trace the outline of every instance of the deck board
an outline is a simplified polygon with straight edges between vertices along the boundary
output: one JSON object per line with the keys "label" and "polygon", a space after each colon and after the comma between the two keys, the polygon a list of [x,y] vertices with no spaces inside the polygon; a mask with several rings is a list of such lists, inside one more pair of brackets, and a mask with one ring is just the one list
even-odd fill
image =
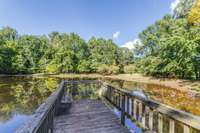
{"label": "deck board", "polygon": [[115,115],[102,101],[98,100],[81,100],[79,101],[73,102],[71,107],[68,113],[55,117],[54,122],[54,133],[130,133],[130,131],[126,128],[120,124],[120,121]]}

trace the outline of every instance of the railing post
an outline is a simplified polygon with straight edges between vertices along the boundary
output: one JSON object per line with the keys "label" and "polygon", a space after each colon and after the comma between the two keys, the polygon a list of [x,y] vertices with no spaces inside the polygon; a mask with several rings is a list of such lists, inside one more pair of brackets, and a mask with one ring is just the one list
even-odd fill
{"label": "railing post", "polygon": [[149,115],[149,129],[152,130],[153,130],[153,110],[152,112],[150,108]]}
{"label": "railing post", "polygon": [[125,125],[125,96],[126,95],[122,94],[122,103],[121,116],[121,124],[124,125]]}
{"label": "railing post", "polygon": [[129,114],[131,117],[132,109],[132,100],[130,96],[129,101]]}
{"label": "railing post", "polygon": [[148,111],[148,107],[146,106],[144,106],[144,110],[142,118],[142,124],[143,128],[146,128],[146,115]]}
{"label": "railing post", "polygon": [[127,96],[126,100],[127,98],[126,103],[127,101],[126,113],[129,114],[129,106],[130,108],[129,103],[129,96]]}
{"label": "railing post", "polygon": [[142,101],[139,101],[139,122],[142,122],[143,109],[143,105]]}
{"label": "railing post", "polygon": [[163,118],[161,114],[159,112],[158,117],[158,131],[159,133],[163,133]]}
{"label": "railing post", "polygon": [[135,120],[137,120],[137,102],[135,98],[134,101],[134,114],[133,112]]}
{"label": "railing post", "polygon": [[169,129],[169,133],[175,133],[175,124],[174,120],[170,119]]}
{"label": "railing post", "polygon": [[190,128],[186,125],[184,125],[184,133],[190,133]]}

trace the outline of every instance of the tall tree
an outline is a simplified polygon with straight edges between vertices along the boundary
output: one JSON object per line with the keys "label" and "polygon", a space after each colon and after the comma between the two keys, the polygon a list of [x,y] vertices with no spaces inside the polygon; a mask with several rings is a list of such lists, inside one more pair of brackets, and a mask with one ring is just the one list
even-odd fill
{"label": "tall tree", "polygon": [[188,22],[192,25],[196,26],[200,26],[200,0],[196,0],[196,1],[195,5],[194,5],[189,13],[188,18]]}
{"label": "tall tree", "polygon": [[178,4],[175,8],[173,12],[175,14],[173,14],[175,18],[186,18],[188,15],[192,7],[196,1],[197,0],[180,0]]}

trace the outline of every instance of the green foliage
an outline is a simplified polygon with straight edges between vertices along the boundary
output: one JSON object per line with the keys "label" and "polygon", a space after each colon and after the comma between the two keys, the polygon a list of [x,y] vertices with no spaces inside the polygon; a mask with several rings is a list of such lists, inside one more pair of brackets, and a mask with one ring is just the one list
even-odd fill
{"label": "green foliage", "polygon": [[131,64],[124,66],[124,73],[128,74],[132,74],[136,72],[136,68],[134,64]]}
{"label": "green foliage", "polygon": [[106,75],[117,74],[119,73],[119,67],[117,66],[111,65],[111,66],[104,64],[99,66],[97,71],[98,73]]}
{"label": "green foliage", "polygon": [[81,60],[77,68],[78,72],[81,73],[88,73],[92,71],[90,66],[90,62],[86,60]]}
{"label": "green foliage", "polygon": [[179,18],[186,18],[188,16],[191,9],[197,0],[180,0],[180,1],[176,7],[175,8],[173,12],[174,17]]}
{"label": "green foliage", "polygon": [[169,77],[188,78],[193,78],[196,77],[197,79],[200,72],[199,65],[199,60],[196,59],[200,53],[199,46],[200,48],[199,38],[200,30],[189,25],[186,18],[173,19],[171,16],[167,15],[163,19],[158,21],[153,25],[149,27],[140,34],[140,38],[142,42],[141,46],[137,48],[137,52],[138,51],[144,55],[137,63],[137,70],[145,74],[149,75]]}
{"label": "green foliage", "polygon": [[196,1],[194,5],[191,9],[187,18],[188,18],[188,22],[192,25],[196,26],[200,26],[200,0],[196,0]]}
{"label": "green foliage", "polygon": [[109,65],[116,64],[116,61],[115,56],[118,48],[117,45],[112,42],[112,40],[106,40],[102,38],[98,39],[93,37],[89,40],[88,44],[89,42],[89,47],[91,51],[91,59],[93,63],[105,64]]}
{"label": "green foliage", "polygon": [[23,73],[79,73],[84,73],[97,72],[101,64],[105,64],[111,66],[112,70],[107,71],[111,74],[118,73],[120,67],[120,72],[123,72],[123,66],[129,64],[133,62],[133,53],[127,49],[120,48],[114,43],[110,40],[106,40],[102,38],[91,38],[88,43],[83,40],[80,36],[75,33],[70,33],[70,34],[55,32],[50,33],[48,37],[47,36],[43,36],[23,35],[21,36],[17,34],[16,30],[6,27],[0,30],[0,73],[18,74]]}

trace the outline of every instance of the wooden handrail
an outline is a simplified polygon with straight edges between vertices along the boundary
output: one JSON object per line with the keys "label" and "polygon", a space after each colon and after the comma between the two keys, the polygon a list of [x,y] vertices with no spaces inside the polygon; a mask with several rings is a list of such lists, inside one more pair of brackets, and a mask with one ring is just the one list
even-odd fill
{"label": "wooden handrail", "polygon": [[[118,88],[104,82],[95,80],[67,81],[63,80],[59,86],[35,112],[33,115],[32,119],[27,122],[20,128],[15,133],[53,133],[53,124],[54,116],[58,113],[58,109],[62,98],[65,93],[65,85],[69,84],[90,83],[97,83],[101,85],[104,89],[104,95],[108,101],[110,101],[116,107],[121,110],[121,120],[122,124],[125,124],[125,115],[134,117],[137,120],[146,128],[145,116],[148,112],[148,128],[152,130],[153,128],[153,119],[154,111],[158,112],[158,125],[160,126],[158,130],[162,131],[162,120],[164,114],[170,118],[170,132],[174,132],[175,122],[176,121],[180,122],[184,124],[184,133],[188,133],[190,131],[190,127],[200,132],[200,117],[191,114],[168,106],[147,98],[144,98],[129,92],[129,91],[124,89]],[[136,115],[139,110],[140,118]]]}
{"label": "wooden handrail", "polygon": [[20,128],[15,132],[18,133],[53,133],[53,121],[56,114],[58,114],[58,110],[61,103],[61,100],[63,96],[65,91],[65,87],[64,86],[68,84],[72,84],[89,83],[99,83],[99,81],[95,80],[85,80],[69,81],[65,81],[63,80],[59,85],[57,89],[50,95],[44,103],[40,105],[36,111],[34,113],[31,119],[27,122]]}
{"label": "wooden handrail", "polygon": [[[200,131],[200,117],[198,116],[193,115],[193,114],[182,111],[163,104],[151,99],[138,96],[125,89],[120,89],[122,88],[115,87],[105,82],[102,82],[100,81],[103,86],[108,89],[110,89],[108,92],[111,93],[110,91],[115,92],[111,94],[110,95],[115,95],[113,94],[119,95],[115,97],[116,99],[112,100],[113,96],[109,97],[109,96],[108,94],[106,97],[109,101],[113,103],[116,107],[122,111],[121,114],[135,115],[137,114],[130,114],[129,108],[135,109],[134,108],[134,102],[131,106],[130,104],[130,100],[134,101],[135,98],[141,105],[141,109],[143,106],[143,111],[145,106],[146,107],[153,111],[157,111],[159,113],[167,116],[172,119],[182,123],[189,128],[192,128],[196,130]],[[124,102],[124,96],[128,98],[128,100],[125,100]],[[128,111],[125,106],[123,103],[127,105]],[[117,102],[117,106],[116,104],[115,102]],[[124,123],[122,120],[122,124]],[[124,120],[124,118],[121,119]],[[134,112],[133,109],[132,111]],[[125,111],[124,109],[125,107]],[[124,112],[126,113],[123,113]],[[142,122],[141,123],[142,125]]]}
{"label": "wooden handrail", "polygon": [[59,106],[60,102],[65,90],[63,89],[65,88],[64,85],[65,84],[64,79],[60,84],[58,88],[50,95],[44,103],[40,105],[38,109],[34,112],[33,117],[20,128],[15,132],[18,133],[52,133],[53,131],[53,121],[54,117],[56,114],[58,110],[57,110]]}

